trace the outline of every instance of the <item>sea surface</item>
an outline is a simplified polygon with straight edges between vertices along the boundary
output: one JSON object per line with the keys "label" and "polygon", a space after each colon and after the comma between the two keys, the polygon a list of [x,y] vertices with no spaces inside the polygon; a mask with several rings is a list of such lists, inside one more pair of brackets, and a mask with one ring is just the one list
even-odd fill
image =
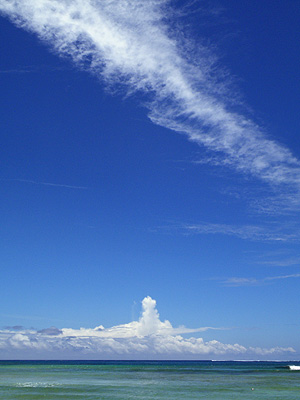
{"label": "sea surface", "polygon": [[7,400],[13,399],[42,400],[126,400],[130,399],[141,400],[153,399],[170,400],[209,399],[232,400],[262,399],[300,400],[300,371],[290,371],[288,365],[300,365],[295,362],[228,362],[206,361],[40,361],[0,361],[0,399]]}

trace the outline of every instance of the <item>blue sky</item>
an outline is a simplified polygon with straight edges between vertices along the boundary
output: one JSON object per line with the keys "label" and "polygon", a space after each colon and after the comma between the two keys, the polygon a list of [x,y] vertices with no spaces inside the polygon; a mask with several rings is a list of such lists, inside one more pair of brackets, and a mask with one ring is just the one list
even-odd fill
{"label": "blue sky", "polygon": [[[299,101],[299,26],[300,6],[297,1],[246,0],[239,3],[227,0],[195,2],[189,1],[76,1],[18,0],[14,2],[0,0],[1,160],[1,262],[0,358],[140,358],[296,359],[300,356],[298,295],[300,279],[299,228],[300,190]],[[106,338],[114,342],[108,352]]]}

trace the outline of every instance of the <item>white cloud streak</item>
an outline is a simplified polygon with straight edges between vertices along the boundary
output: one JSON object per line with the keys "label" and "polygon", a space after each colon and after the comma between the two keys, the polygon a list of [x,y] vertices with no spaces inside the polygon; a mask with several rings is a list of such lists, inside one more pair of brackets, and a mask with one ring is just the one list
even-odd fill
{"label": "white cloud streak", "polygon": [[237,344],[225,344],[215,340],[205,341],[201,338],[183,338],[183,334],[195,332],[200,332],[218,328],[207,327],[195,329],[189,329],[184,327],[174,328],[168,320],[161,322],[156,306],[156,301],[148,296],[142,301],[143,311],[140,320],[106,329],[101,325],[92,329],[81,328],[77,329],[66,328],[60,329],[53,327],[38,331],[21,329],[16,330],[8,328],[0,331],[0,358],[9,355],[15,357],[27,357],[30,352],[30,357],[43,358],[50,358],[59,353],[61,359],[66,358],[130,358],[152,358],[167,357],[179,359],[195,356],[203,357],[218,356],[223,357],[261,355],[265,356],[274,354],[291,353],[296,352],[292,347],[283,348],[279,347],[270,349],[250,348]]}
{"label": "white cloud streak", "polygon": [[280,267],[295,266],[300,266],[300,259],[299,257],[295,257],[293,258],[289,258],[277,260],[267,261],[262,261],[258,263],[260,264],[274,266]]}
{"label": "white cloud streak", "polygon": [[186,235],[199,235],[203,234],[208,235],[226,235],[246,240],[276,242],[283,242],[300,241],[300,230],[298,225],[285,224],[267,225],[262,223],[261,226],[257,225],[237,225],[201,222],[199,223],[195,223],[172,225],[159,228],[161,231],[170,232],[174,231]]}
{"label": "white cloud streak", "polygon": [[87,190],[88,188],[89,187],[71,185],[63,184],[52,183],[46,182],[40,182],[32,180],[20,179],[0,179],[3,181],[12,181],[16,182],[27,183],[35,185],[49,186],[54,187],[58,187],[70,189]]}
{"label": "white cloud streak", "polygon": [[6,69],[0,70],[0,74],[22,74],[33,73],[52,72],[62,71],[66,70],[66,67],[55,67],[47,68],[49,67],[45,65],[43,66],[37,66],[31,65],[33,66],[28,65],[30,66],[25,66],[20,68],[8,69]]}
{"label": "white cloud streak", "polygon": [[196,58],[195,52],[187,53],[187,49],[191,47],[191,42],[177,39],[182,35],[166,22],[166,17],[172,15],[171,2],[164,0],[36,0],[0,0],[0,11],[19,26],[36,33],[44,41],[50,44],[58,54],[70,56],[74,61],[103,79],[110,85],[121,84],[126,86],[129,92],[139,91],[147,94],[150,119],[156,124],[187,135],[188,139],[217,153],[219,161],[244,173],[251,174],[276,187],[289,191],[288,198],[294,208],[299,206],[298,194],[300,186],[300,164],[288,149],[274,141],[267,138],[262,129],[247,117],[232,110],[230,103],[220,96],[220,79],[212,77],[211,61],[208,50],[198,45]]}
{"label": "white cloud streak", "polygon": [[281,275],[279,276],[267,277],[259,279],[255,278],[235,277],[228,278],[222,282],[225,286],[235,287],[246,286],[259,286],[271,283],[274,281],[290,279],[300,278],[300,274],[298,272],[297,274]]}

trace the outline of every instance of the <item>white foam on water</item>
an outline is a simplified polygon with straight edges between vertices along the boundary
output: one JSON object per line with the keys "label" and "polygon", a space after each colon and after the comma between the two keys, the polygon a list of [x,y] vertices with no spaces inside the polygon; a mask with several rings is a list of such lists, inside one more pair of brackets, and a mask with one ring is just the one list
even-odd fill
{"label": "white foam on water", "polygon": [[300,371],[300,366],[294,365],[290,365],[288,366],[290,370],[296,371]]}
{"label": "white foam on water", "polygon": [[29,387],[36,388],[44,388],[55,387],[60,386],[56,383],[52,383],[38,382],[25,382],[23,383],[17,383],[16,387],[26,387],[31,388]]}

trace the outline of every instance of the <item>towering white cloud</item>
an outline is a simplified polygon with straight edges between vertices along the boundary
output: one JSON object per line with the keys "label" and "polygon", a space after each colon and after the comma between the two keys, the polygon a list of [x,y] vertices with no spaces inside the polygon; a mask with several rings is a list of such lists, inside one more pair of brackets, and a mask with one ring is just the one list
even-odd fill
{"label": "towering white cloud", "polygon": [[166,327],[170,329],[172,328],[171,324],[166,320],[164,324],[159,320],[159,316],[158,312],[156,308],[156,301],[149,296],[144,299],[142,303],[143,309],[143,313],[140,319],[138,328],[137,332],[140,336],[144,336],[158,333]]}
{"label": "towering white cloud", "polygon": [[139,320],[105,329],[102,325],[92,329],[83,328],[77,329],[66,328],[60,329],[53,327],[44,329],[39,331],[6,329],[0,331],[0,359],[12,357],[17,358],[27,357],[34,358],[54,358],[58,353],[60,358],[148,358],[166,357],[180,359],[194,356],[201,357],[216,356],[233,357],[244,357],[256,355],[269,355],[296,352],[292,347],[284,348],[278,347],[269,349],[255,348],[247,348],[238,344],[225,344],[215,340],[205,342],[202,338],[189,337],[185,338],[181,334],[204,331],[217,328],[205,327],[194,329],[190,329],[183,327],[173,328],[169,321],[161,322],[156,306],[156,301],[148,296],[142,301],[143,311]]}
{"label": "towering white cloud", "polygon": [[299,207],[298,197],[300,182],[300,164],[287,148],[266,137],[260,127],[243,115],[234,112],[226,101],[219,96],[220,89],[210,75],[210,63],[207,51],[199,46],[197,57],[187,52],[179,41],[171,26],[167,25],[165,16],[172,15],[171,2],[163,0],[36,0],[0,0],[0,11],[18,25],[36,33],[44,41],[51,44],[59,54],[70,56],[74,61],[101,77],[109,84],[123,83],[129,91],[139,91],[147,94],[147,102],[149,109],[149,116],[153,122],[178,132],[186,134],[188,139],[217,153],[218,161],[233,166],[240,171],[251,174],[273,185],[283,185],[287,195],[283,198],[290,203],[289,207]]}

